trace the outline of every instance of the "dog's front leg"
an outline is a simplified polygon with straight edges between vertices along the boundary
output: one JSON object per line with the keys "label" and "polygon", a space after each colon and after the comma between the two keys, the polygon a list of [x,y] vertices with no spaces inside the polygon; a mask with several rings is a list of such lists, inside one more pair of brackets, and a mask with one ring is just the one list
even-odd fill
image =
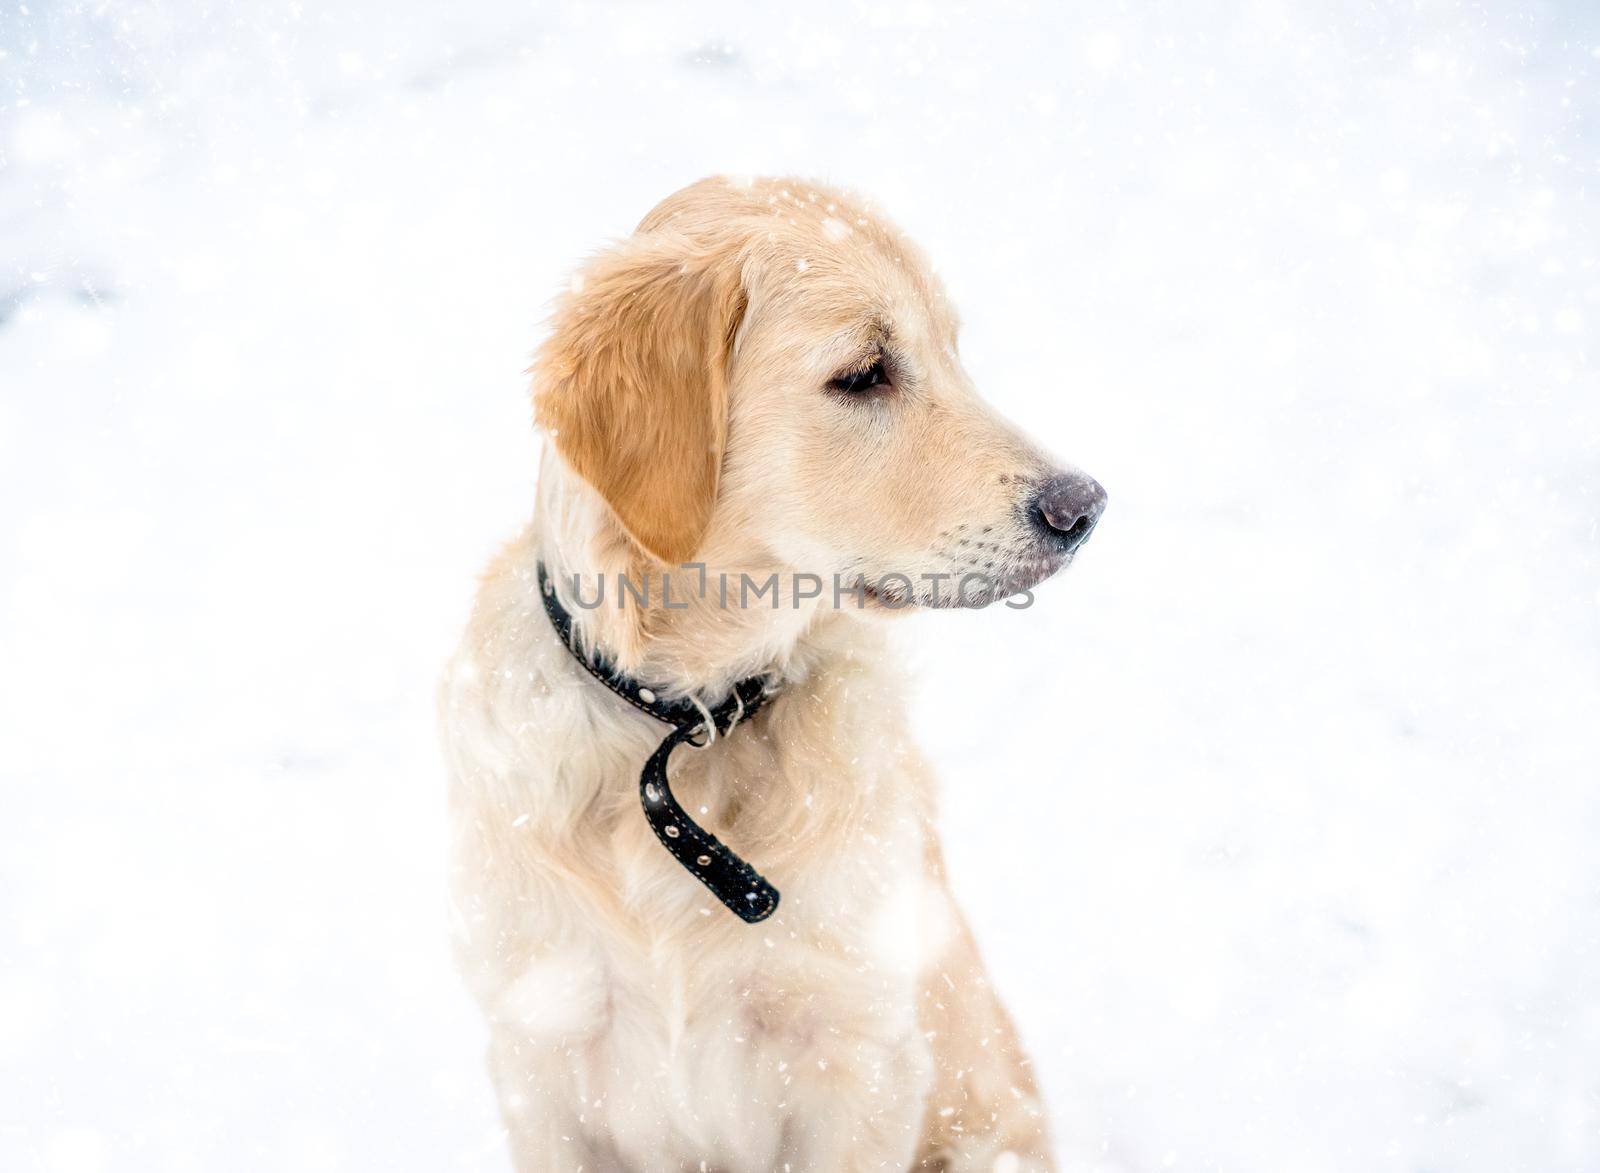
{"label": "dog's front leg", "polygon": [[1054,1169],[1044,1114],[1029,1062],[1009,1016],[993,988],[963,917],[946,893],[954,931],[942,956],[927,970],[921,995],[920,1020],[932,1043],[935,1073],[917,1169],[952,1173],[1047,1173]]}
{"label": "dog's front leg", "polygon": [[490,1070],[517,1173],[621,1173],[614,1154],[597,1145],[582,1121],[582,1075],[566,1057],[560,1044],[546,1040],[528,1041],[498,1036],[490,1045]]}
{"label": "dog's front leg", "polygon": [[878,1040],[839,1041],[828,1056],[808,1059],[814,1069],[800,1073],[806,1084],[795,1098],[796,1113],[781,1167],[844,1173],[904,1173],[913,1165],[933,1073],[931,1053],[921,1035],[913,1035],[887,1049]]}

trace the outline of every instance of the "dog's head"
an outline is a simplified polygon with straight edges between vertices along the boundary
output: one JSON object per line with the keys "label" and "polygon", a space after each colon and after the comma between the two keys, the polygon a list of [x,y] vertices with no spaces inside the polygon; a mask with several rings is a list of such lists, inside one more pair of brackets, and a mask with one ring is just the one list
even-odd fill
{"label": "dog's head", "polygon": [[982,605],[1026,589],[1061,568],[1088,537],[1106,504],[1105,492],[1091,477],[1057,466],[981,401],[958,358],[956,316],[924,257],[899,232],[853,197],[805,181],[708,179],[674,194],[649,214],[633,237],[589,263],[562,302],[534,370],[536,414],[566,464],[598,492],[633,545],[660,565],[702,560],[715,567],[773,566],[864,585],[882,605]]}

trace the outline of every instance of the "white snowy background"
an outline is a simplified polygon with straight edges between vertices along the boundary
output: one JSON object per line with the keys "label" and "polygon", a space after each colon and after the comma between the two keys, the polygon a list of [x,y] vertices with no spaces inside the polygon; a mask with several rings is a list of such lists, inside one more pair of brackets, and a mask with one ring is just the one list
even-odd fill
{"label": "white snowy background", "polygon": [[930,250],[964,314],[969,368],[999,408],[1105,483],[1113,504],[1085,558],[1029,611],[917,617],[904,630],[921,734],[943,769],[951,866],[995,973],[1036,1056],[1066,1167],[1086,1171],[1557,1173],[1600,1170],[1600,398],[1592,343],[1600,318],[1600,8],[1591,3],[1293,3],[518,6],[512,4],[8,2],[0,29],[0,1170],[500,1170],[507,1166],[482,1061],[482,1027],[449,968],[434,684],[487,556],[529,513],[536,457],[521,371],[568,270],[674,188],[710,172],[801,172],[868,191]]}

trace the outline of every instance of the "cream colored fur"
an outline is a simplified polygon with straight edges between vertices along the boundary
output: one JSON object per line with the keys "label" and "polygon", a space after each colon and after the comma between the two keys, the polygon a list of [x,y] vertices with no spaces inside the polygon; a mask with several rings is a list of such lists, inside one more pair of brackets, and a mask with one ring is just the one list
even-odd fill
{"label": "cream colored fur", "polygon": [[[933,777],[906,733],[900,671],[883,647],[884,609],[835,608],[829,595],[799,607],[718,608],[713,597],[681,611],[572,607],[570,575],[661,574],[688,551],[715,570],[860,574],[950,572],[985,565],[1015,586],[1054,571],[1017,520],[1019,493],[1054,466],[979,401],[958,362],[955,319],[920,253],[870,209],[841,193],[796,180],[704,181],[664,201],[635,235],[595,261],[563,303],[535,372],[535,400],[548,433],[534,521],[492,564],[441,692],[455,834],[455,902],[460,963],[492,1031],[490,1067],[519,1170],[1039,1170],[1053,1167],[1029,1064],[989,983],[941,868]],[[685,807],[781,889],[778,913],[754,927],[734,918],[659,846],[638,809],[637,775],[665,728],[598,687],[557,640],[536,595],[538,561],[553,571],[585,637],[643,680],[715,703],[740,676],[768,671],[785,684],[763,713],[706,749],[675,754],[672,785]],[[887,334],[900,358],[894,399],[845,403],[825,383]],[[673,469],[673,486],[651,487],[658,469]]]}

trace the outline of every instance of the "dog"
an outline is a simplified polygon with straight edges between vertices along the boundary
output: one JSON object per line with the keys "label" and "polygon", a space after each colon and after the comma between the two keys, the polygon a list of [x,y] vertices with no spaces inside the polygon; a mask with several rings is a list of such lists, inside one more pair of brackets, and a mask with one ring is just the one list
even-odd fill
{"label": "dog", "polygon": [[[455,942],[461,969],[490,1026],[490,1070],[517,1169],[539,1171],[1051,1170],[1045,1117],[1028,1061],[944,877],[932,771],[908,738],[900,675],[886,650],[885,623],[898,613],[1014,600],[1070,561],[1105,509],[1105,491],[1084,473],[1058,465],[981,402],[958,357],[956,315],[921,252],[860,197],[804,180],[707,178],[666,198],[625,241],[591,259],[561,298],[531,372],[536,421],[546,435],[532,523],[491,564],[441,688],[441,721],[451,784]],[[676,737],[694,747],[649,774]],[[722,888],[699,869],[725,865]]]}

